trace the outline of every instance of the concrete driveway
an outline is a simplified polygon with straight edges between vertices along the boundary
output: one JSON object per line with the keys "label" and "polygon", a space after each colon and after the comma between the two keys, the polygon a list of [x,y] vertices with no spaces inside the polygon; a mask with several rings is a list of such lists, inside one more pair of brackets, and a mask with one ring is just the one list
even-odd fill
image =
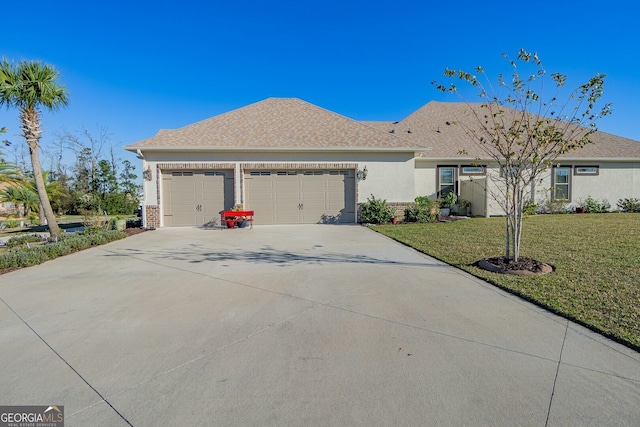
{"label": "concrete driveway", "polygon": [[367,426],[460,425],[567,426],[638,425],[640,418],[640,354],[497,289],[360,226],[312,226],[257,226],[252,230],[161,229],[0,276],[0,405],[64,405],[67,426]]}

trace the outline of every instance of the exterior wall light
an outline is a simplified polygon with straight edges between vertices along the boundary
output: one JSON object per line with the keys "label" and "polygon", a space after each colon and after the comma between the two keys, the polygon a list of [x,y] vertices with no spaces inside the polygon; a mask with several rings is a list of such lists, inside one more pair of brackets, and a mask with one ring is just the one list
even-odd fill
{"label": "exterior wall light", "polygon": [[365,166],[363,170],[358,170],[356,174],[358,180],[366,180],[368,173],[368,171],[366,165]]}
{"label": "exterior wall light", "polygon": [[148,168],[143,171],[143,179],[146,181],[151,181],[152,179],[152,172],[151,168],[147,167]]}

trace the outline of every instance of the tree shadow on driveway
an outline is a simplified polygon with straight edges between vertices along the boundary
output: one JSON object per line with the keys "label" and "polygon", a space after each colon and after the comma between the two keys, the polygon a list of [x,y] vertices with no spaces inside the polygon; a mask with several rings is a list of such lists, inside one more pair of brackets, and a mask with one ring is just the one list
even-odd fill
{"label": "tree shadow on driveway", "polygon": [[406,262],[363,255],[330,252],[320,253],[305,253],[305,251],[296,252],[280,250],[269,247],[263,247],[257,250],[218,251],[202,250],[197,248],[187,249],[183,248],[177,249],[160,249],[154,250],[128,249],[120,250],[107,256],[127,256],[145,258],[151,257],[155,261],[166,260],[183,261],[189,263],[222,262],[243,262],[255,264],[274,264],[284,266],[288,264],[313,264],[336,263],[347,263],[423,267],[449,267],[446,265],[425,259],[424,262]]}

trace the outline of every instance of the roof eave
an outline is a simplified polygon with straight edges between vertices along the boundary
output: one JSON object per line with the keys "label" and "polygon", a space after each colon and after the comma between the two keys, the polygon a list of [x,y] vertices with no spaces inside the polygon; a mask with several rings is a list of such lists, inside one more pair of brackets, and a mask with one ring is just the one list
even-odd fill
{"label": "roof eave", "polygon": [[[630,157],[574,157],[568,158],[566,157],[556,158],[556,162],[640,162],[640,158]],[[495,159],[491,158],[465,157],[455,157],[417,157],[416,160],[423,161],[437,162],[454,161],[480,161],[484,162],[495,161]]]}
{"label": "roof eave", "polygon": [[209,151],[213,152],[218,151],[241,151],[245,152],[252,151],[277,151],[281,152],[290,151],[326,151],[359,152],[363,151],[370,152],[409,152],[424,151],[425,147],[243,147],[189,147],[144,146],[143,147],[132,145],[122,147],[126,150],[134,153],[139,150],[143,152],[156,151]]}
{"label": "roof eave", "polygon": [[589,162],[593,161],[614,162],[640,162],[640,157],[561,157],[556,160],[564,162],[569,161],[589,161]]}

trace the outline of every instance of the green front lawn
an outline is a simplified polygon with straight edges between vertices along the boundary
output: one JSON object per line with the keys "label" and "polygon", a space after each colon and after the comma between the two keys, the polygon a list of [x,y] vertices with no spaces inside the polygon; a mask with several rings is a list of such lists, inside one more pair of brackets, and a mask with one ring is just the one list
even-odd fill
{"label": "green front lawn", "polygon": [[375,230],[492,283],[520,295],[567,317],[639,349],[640,345],[640,214],[601,214],[536,215],[525,219],[522,240],[521,256],[530,257],[552,265],[557,270],[547,275],[526,277],[491,273],[472,265],[481,258],[504,255],[505,218],[478,218],[448,223],[391,225],[371,227]]}

